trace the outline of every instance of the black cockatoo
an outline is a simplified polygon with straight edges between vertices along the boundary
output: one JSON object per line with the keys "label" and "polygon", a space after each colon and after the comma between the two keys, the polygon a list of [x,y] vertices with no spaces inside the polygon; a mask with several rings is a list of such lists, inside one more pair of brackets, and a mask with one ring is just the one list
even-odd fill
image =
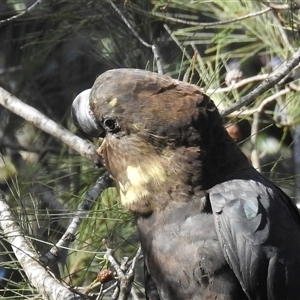
{"label": "black cockatoo", "polygon": [[142,248],[144,254],[146,271],[145,284],[147,299],[176,300],[245,300],[275,300],[300,299],[300,218],[296,208],[288,196],[254,169],[223,127],[222,119],[212,100],[197,87],[156,73],[134,69],[115,69],[104,73],[96,79],[92,89],[74,100],[72,112],[77,126],[88,135],[102,137],[103,141],[97,152],[101,158],[105,167],[113,177],[120,194],[121,203],[135,214]]}

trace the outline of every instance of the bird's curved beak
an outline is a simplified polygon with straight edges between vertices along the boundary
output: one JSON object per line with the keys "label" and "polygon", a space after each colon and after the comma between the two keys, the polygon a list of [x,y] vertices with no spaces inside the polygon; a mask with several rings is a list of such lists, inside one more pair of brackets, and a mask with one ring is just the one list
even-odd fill
{"label": "bird's curved beak", "polygon": [[73,102],[72,107],[72,115],[74,123],[77,127],[85,136],[89,137],[100,137],[104,132],[103,127],[98,123],[90,109],[89,102],[89,98],[91,89],[87,89],[76,96]]}

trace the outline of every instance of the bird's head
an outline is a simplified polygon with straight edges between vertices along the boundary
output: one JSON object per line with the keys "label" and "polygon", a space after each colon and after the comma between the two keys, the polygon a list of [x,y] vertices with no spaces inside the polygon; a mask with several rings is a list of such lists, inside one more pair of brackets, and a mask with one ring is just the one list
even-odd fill
{"label": "bird's head", "polygon": [[88,103],[84,111],[78,103],[73,104],[73,113],[78,126],[89,135],[103,137],[103,141],[97,152],[102,159],[104,165],[114,178],[120,191],[122,205],[139,212],[149,212],[166,207],[167,203],[180,195],[180,201],[186,201],[204,188],[204,181],[210,181],[203,173],[203,165],[205,158],[213,146],[214,141],[221,142],[227,134],[222,125],[222,120],[213,102],[196,86],[175,80],[169,77],[142,70],[132,69],[116,69],[105,72],[97,78],[89,94],[87,92],[84,102]]}

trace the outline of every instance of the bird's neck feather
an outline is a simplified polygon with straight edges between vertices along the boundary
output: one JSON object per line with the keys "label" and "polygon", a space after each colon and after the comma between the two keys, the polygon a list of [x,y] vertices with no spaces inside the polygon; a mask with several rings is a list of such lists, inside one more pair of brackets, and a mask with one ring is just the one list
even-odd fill
{"label": "bird's neck feather", "polygon": [[187,202],[196,197],[200,199],[204,195],[206,190],[217,184],[230,178],[234,173],[246,168],[250,167],[247,159],[231,138],[226,134],[223,138],[217,140],[207,148],[204,146],[181,147],[171,150],[170,149],[159,154],[141,159],[138,165],[128,162],[122,176],[125,174],[125,180],[120,178],[117,182],[120,191],[121,201],[124,206],[133,211],[139,213],[148,213],[164,209],[172,202]]}

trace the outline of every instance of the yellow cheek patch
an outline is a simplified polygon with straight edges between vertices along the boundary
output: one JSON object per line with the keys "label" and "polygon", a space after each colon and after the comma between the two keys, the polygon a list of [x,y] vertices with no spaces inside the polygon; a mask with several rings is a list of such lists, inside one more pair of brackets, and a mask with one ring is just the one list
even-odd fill
{"label": "yellow cheek patch", "polygon": [[145,189],[140,189],[135,187],[131,187],[124,193],[121,189],[120,192],[120,197],[122,205],[126,207],[126,206],[130,206],[130,204],[137,202],[141,199],[149,195],[150,193]]}
{"label": "yellow cheek patch", "polygon": [[126,170],[126,174],[129,181],[132,186],[138,186],[143,185],[148,183],[150,179],[148,174],[145,171],[144,173],[142,169],[140,166],[136,167],[128,166]]}
{"label": "yellow cheek patch", "polygon": [[131,184],[132,186],[137,185],[137,186],[146,184],[152,181],[156,184],[160,184],[166,180],[166,174],[164,169],[161,165],[154,162],[152,162],[142,167],[140,166],[136,167],[128,166],[126,170],[127,177]]}
{"label": "yellow cheek patch", "polygon": [[117,104],[118,100],[117,98],[113,98],[108,104],[112,107],[113,107]]}
{"label": "yellow cheek patch", "polygon": [[119,181],[120,190],[120,194],[122,205],[127,206],[133,203],[138,201],[147,196],[150,195],[147,185],[151,183],[158,186],[162,184],[166,179],[166,174],[164,168],[160,164],[153,162],[150,163],[143,166],[143,167],[139,166],[135,167],[129,165],[126,170],[126,176],[128,181],[124,185]]}

